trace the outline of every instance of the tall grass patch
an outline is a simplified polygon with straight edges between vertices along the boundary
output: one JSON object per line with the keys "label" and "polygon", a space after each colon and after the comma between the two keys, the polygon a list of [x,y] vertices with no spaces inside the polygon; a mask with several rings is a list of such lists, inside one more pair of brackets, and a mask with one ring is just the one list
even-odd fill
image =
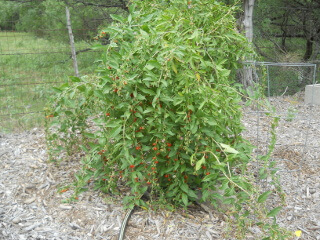
{"label": "tall grass patch", "polygon": [[[43,111],[49,96],[52,95],[52,87],[57,86],[64,82],[66,82],[69,76],[74,74],[69,43],[48,40],[36,37],[30,33],[20,32],[0,32],[0,121],[1,119],[0,131],[4,132],[29,128],[42,124],[43,115]],[[93,71],[94,61],[101,54],[97,52],[88,51],[77,54],[80,73],[82,76]],[[90,42],[81,41],[76,43],[76,49],[79,50],[91,48]],[[64,31],[62,32],[57,32],[57,34],[68,34]]]}

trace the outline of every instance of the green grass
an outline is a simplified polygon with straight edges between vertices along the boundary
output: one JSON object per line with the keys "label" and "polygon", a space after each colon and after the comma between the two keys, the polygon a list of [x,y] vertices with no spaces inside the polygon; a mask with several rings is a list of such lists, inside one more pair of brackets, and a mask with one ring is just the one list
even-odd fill
{"label": "green grass", "polygon": [[[59,85],[68,80],[68,76],[74,75],[74,71],[70,54],[70,47],[68,43],[56,42],[36,37],[29,33],[15,32],[0,32],[0,132],[5,132],[26,129],[41,125],[44,117],[42,112],[48,101],[48,97],[53,94],[51,87]],[[88,51],[77,55],[80,75],[92,74],[96,66],[93,62],[100,57],[100,53],[92,52]],[[76,49],[79,50],[91,47],[88,43],[82,41],[76,43]]]}

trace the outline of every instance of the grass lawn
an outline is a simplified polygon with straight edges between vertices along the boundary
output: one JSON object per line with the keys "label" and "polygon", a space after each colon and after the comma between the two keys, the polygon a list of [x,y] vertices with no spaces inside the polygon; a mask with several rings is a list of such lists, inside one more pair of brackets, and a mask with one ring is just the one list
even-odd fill
{"label": "grass lawn", "polygon": [[[50,41],[42,38],[37,38],[30,33],[16,32],[0,32],[0,132],[6,132],[14,130],[26,129],[37,126],[42,123],[44,116],[43,110],[48,101],[48,97],[52,94],[51,87],[59,85],[68,80],[68,76],[74,75],[74,72],[70,52],[70,47],[68,43]],[[100,53],[88,51],[77,55],[80,74],[84,75],[92,73],[96,67],[94,61],[100,57]],[[79,50],[89,48],[90,44],[84,41],[76,42],[76,49]]]}

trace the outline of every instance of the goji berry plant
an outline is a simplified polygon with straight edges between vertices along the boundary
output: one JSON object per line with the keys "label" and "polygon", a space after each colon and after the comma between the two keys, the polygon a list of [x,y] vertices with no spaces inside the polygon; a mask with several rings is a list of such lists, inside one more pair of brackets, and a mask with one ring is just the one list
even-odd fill
{"label": "goji berry plant", "polygon": [[128,17],[113,16],[115,22],[102,31],[110,36],[110,45],[98,46],[106,50],[95,77],[71,78],[72,82],[59,88],[51,114],[49,132],[50,146],[52,150],[66,150],[70,153],[81,150],[85,155],[82,159],[83,171],[77,175],[76,194],[85,189],[88,181],[94,181],[98,188],[107,192],[118,193],[118,184],[126,184],[131,190],[131,194],[124,199],[127,205],[147,205],[140,197],[145,191],[149,189],[152,204],[164,202],[177,206],[188,206],[191,201],[209,201],[215,205],[220,201],[241,211],[242,203],[248,200],[253,187],[243,175],[250,160],[252,146],[242,138],[241,111],[241,97],[233,86],[235,70],[239,68],[239,63],[250,50],[245,39],[235,28],[234,8],[212,0],[195,0],[191,1],[177,0],[165,1],[155,0],[153,1],[132,1]]}

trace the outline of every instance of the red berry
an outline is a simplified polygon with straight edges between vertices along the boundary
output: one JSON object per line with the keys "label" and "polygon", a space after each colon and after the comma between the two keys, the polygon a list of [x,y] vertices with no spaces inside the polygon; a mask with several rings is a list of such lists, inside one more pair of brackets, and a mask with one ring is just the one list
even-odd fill
{"label": "red berry", "polygon": [[110,116],[110,113],[106,113],[106,116]]}
{"label": "red berry", "polygon": [[118,91],[118,89],[116,88],[113,90],[116,94]]}
{"label": "red berry", "polygon": [[156,143],[151,144],[154,146],[155,146],[158,144]]}
{"label": "red berry", "polygon": [[153,160],[157,159],[155,158],[157,157],[152,157]]}
{"label": "red berry", "polygon": [[167,143],[167,146],[170,147],[173,145],[171,143]]}
{"label": "red berry", "polygon": [[160,162],[156,161],[155,160],[155,164],[158,164]]}
{"label": "red berry", "polygon": [[207,172],[206,175],[209,175],[210,173],[211,172]]}
{"label": "red berry", "polygon": [[202,169],[206,169],[206,166],[202,166]]}
{"label": "red berry", "polygon": [[132,169],[136,166],[134,165],[133,165],[128,166]]}
{"label": "red berry", "polygon": [[154,147],[153,150],[158,150],[158,148],[156,147]]}
{"label": "red berry", "polygon": [[138,146],[137,145],[136,150],[140,150],[141,148],[142,147]]}

